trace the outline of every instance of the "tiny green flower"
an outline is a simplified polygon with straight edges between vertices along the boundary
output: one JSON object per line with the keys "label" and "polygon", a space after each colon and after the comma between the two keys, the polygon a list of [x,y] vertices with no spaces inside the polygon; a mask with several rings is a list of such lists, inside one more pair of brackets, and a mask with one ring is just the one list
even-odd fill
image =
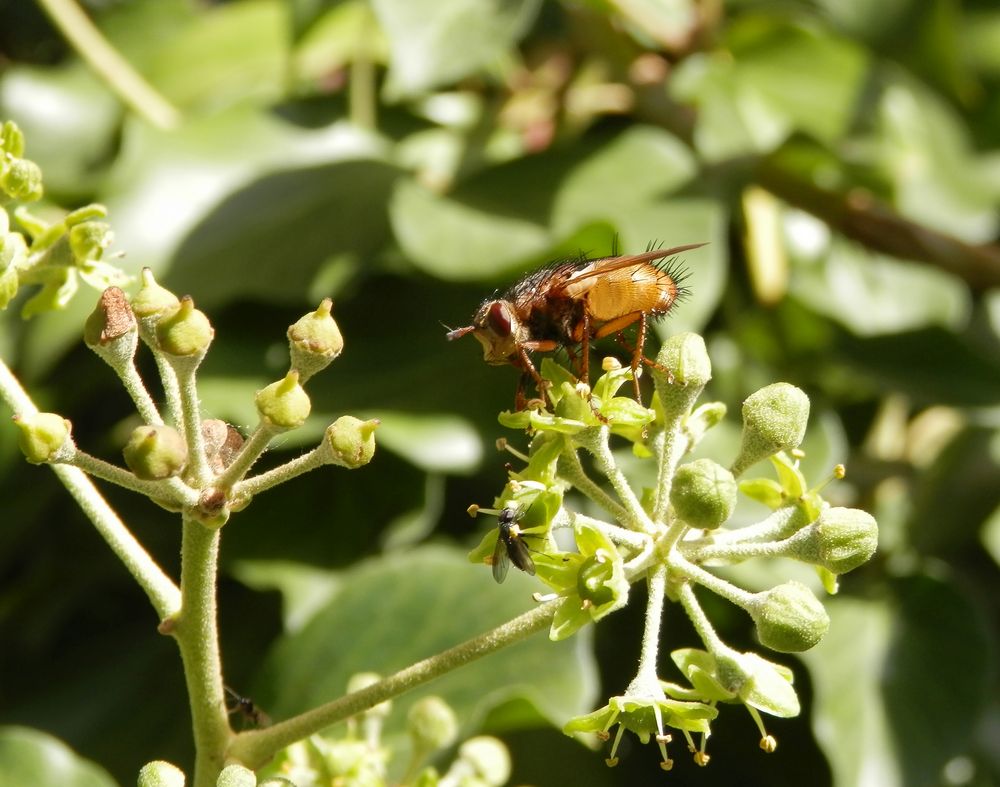
{"label": "tiny green flower", "polygon": [[180,301],[176,295],[157,283],[151,269],[147,267],[142,269],[141,275],[141,287],[131,301],[132,310],[140,321],[151,320],[155,323],[164,314],[175,311],[180,305]]}
{"label": "tiny green flower", "polygon": [[374,454],[376,445],[373,433],[380,423],[376,418],[364,421],[351,416],[342,416],[326,429],[323,445],[326,449],[328,462],[352,469],[360,467],[370,462]]}
{"label": "tiny green flower", "polygon": [[298,372],[290,371],[283,379],[269,385],[257,392],[255,396],[255,402],[259,416],[263,422],[278,430],[294,429],[302,425],[308,417],[311,410],[311,403],[308,395],[300,384]]}
{"label": "tiny green flower", "polygon": [[141,425],[133,430],[123,450],[124,462],[138,478],[148,480],[160,480],[178,475],[187,464],[187,447],[182,437],[176,429],[165,425]]}
{"label": "tiny green flower", "polygon": [[299,372],[302,380],[306,380],[329,365],[343,350],[344,342],[338,326],[331,314],[332,300],[326,297],[315,311],[307,314],[290,326],[287,333],[291,357],[291,368]]}
{"label": "tiny green flower", "polygon": [[508,782],[511,772],[510,755],[505,745],[499,739],[489,736],[477,736],[462,743],[458,751],[458,756],[448,774],[456,777],[454,784],[482,785],[482,787],[500,787]]}
{"label": "tiny green flower", "polygon": [[801,652],[809,649],[819,642],[828,630],[830,621],[824,607],[809,588],[797,581],[790,581],[756,594],[750,613],[755,623],[761,643],[774,650],[781,652]]}
{"label": "tiny green flower", "polygon": [[878,527],[874,518],[866,512],[858,509],[832,507],[822,511],[816,521],[801,530],[789,540],[796,547],[791,554],[798,559],[818,565],[838,575],[848,572],[867,562],[876,551],[878,542]]}
{"label": "tiny green flower", "polygon": [[257,783],[256,775],[250,770],[244,766],[239,764],[229,764],[221,771],[217,780],[216,787],[256,787]]}
{"label": "tiny green flower", "polygon": [[629,584],[625,576],[623,560],[614,544],[596,528],[578,521],[574,528],[578,552],[542,554],[536,555],[534,560],[538,577],[563,598],[554,615],[549,637],[554,641],[567,638],[589,622],[598,620],[627,604]]}
{"label": "tiny green flower", "polygon": [[715,529],[728,520],[736,505],[737,488],[735,480],[730,472],[710,459],[699,459],[680,466],[676,471],[670,493],[671,503],[677,516],[686,523],[696,528]]}
{"label": "tiny green flower", "polygon": [[810,408],[808,397],[799,389],[787,383],[776,383],[760,389],[748,397],[743,403],[743,428],[740,452],[731,469],[734,476],[738,476],[747,468],[760,460],[773,455],[780,451],[796,448],[801,442],[804,436]]}
{"label": "tiny green flower", "polygon": [[29,463],[38,464],[69,461],[76,450],[71,435],[71,422],[56,413],[37,413],[32,415],[14,418],[14,422],[20,431],[18,439],[19,446]]}
{"label": "tiny green flower", "polygon": [[195,308],[193,300],[190,296],[185,296],[174,309],[165,312],[157,322],[155,330],[158,347],[166,354],[173,356],[196,359],[204,356],[214,336],[214,330],[207,316],[201,311]]}
{"label": "tiny green flower", "polygon": [[137,782],[138,787],[185,787],[185,775],[178,767],[168,762],[156,760],[145,764],[140,770]]}
{"label": "tiny green flower", "polygon": [[15,159],[6,167],[0,170],[0,189],[12,199],[24,202],[36,201],[43,196],[42,174],[40,168],[32,161],[24,159]]}
{"label": "tiny green flower", "polygon": [[416,701],[410,708],[407,718],[407,729],[416,751],[426,754],[451,745],[458,735],[458,723],[454,711],[444,700],[436,696],[428,696]]}
{"label": "tiny green flower", "polygon": [[619,725],[606,763],[610,768],[618,764],[617,751],[625,731],[633,732],[644,745],[654,736],[660,751],[662,769],[671,771],[674,762],[668,755],[666,747],[673,737],[665,732],[665,728],[681,729],[687,737],[692,733],[709,735],[710,723],[719,714],[716,709],[704,703],[667,698],[658,683],[649,686],[634,681],[624,695],[611,697],[607,705],[589,714],[571,719],[562,729],[568,736],[577,733],[593,733],[603,740],[610,740],[612,727]]}

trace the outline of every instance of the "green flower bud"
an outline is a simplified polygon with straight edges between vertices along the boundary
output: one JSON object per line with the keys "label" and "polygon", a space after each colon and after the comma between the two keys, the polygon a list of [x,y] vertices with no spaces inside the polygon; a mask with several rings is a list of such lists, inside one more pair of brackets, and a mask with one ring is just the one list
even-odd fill
{"label": "green flower bud", "polygon": [[761,644],[780,652],[799,652],[807,650],[819,642],[828,630],[830,621],[825,609],[809,588],[798,582],[791,581],[755,595],[755,604],[751,612]]}
{"label": "green flower bud", "polygon": [[311,410],[310,399],[300,384],[298,372],[290,371],[283,379],[265,387],[256,393],[255,402],[260,418],[269,425],[281,430],[297,428],[307,419]]}
{"label": "green flower bud", "polygon": [[20,430],[18,441],[20,448],[29,463],[36,464],[65,461],[72,457],[75,447],[71,437],[71,422],[56,413],[37,413],[22,417],[15,416],[14,423]]}
{"label": "green flower bud", "polygon": [[174,428],[163,425],[142,425],[133,430],[123,450],[125,464],[138,478],[146,480],[160,480],[178,475],[185,467],[187,460],[187,448],[182,437]]}
{"label": "green flower bud", "polygon": [[5,269],[0,268],[0,310],[4,310],[16,295],[19,287],[19,278],[17,269],[12,266]]}
{"label": "green flower bud", "polygon": [[220,773],[217,780],[217,787],[256,787],[257,783],[256,775],[250,770],[244,766],[239,764],[229,764]]}
{"label": "green flower bud", "polygon": [[758,461],[784,450],[791,450],[800,444],[804,436],[809,414],[810,405],[808,397],[799,388],[787,383],[776,383],[765,387],[750,395],[743,403],[743,428],[740,452],[731,469],[734,476],[738,476],[747,468]]}
{"label": "green flower bud", "polygon": [[343,350],[344,342],[338,326],[331,314],[332,300],[326,297],[316,310],[307,314],[290,326],[287,333],[291,358],[291,368],[299,372],[303,382],[329,365]]}
{"label": "green flower bud", "polygon": [[141,275],[142,284],[138,292],[132,299],[131,304],[133,312],[141,321],[150,318],[158,318],[166,313],[176,310],[180,306],[180,301],[177,296],[156,282],[151,269],[143,268]]}
{"label": "green flower bud", "polygon": [[0,152],[6,152],[13,158],[19,158],[23,157],[25,148],[23,133],[13,121],[9,120],[0,125]]}
{"label": "green flower bud", "polygon": [[864,510],[834,507],[823,510],[816,521],[793,537],[796,548],[791,554],[800,560],[819,565],[836,574],[844,574],[867,562],[875,552],[878,544],[878,527],[874,518]]}
{"label": "green flower bud", "polygon": [[506,783],[510,777],[511,764],[509,753],[505,745],[498,739],[488,736],[477,736],[466,741],[459,748],[458,755],[459,759],[470,766],[475,776],[491,787],[498,787]]}
{"label": "green flower bud", "polygon": [[0,175],[0,187],[10,198],[24,202],[39,200],[43,194],[42,175],[40,168],[32,161],[24,159],[15,159]]}
{"label": "green flower bud", "polygon": [[379,423],[377,419],[363,421],[351,416],[342,416],[327,428],[324,443],[330,453],[328,461],[341,466],[354,469],[370,462],[375,452],[374,432]]}
{"label": "green flower bud", "polygon": [[121,368],[133,359],[138,343],[138,334],[137,321],[124,292],[119,287],[109,287],[103,291],[96,307],[85,323],[84,338],[87,345],[113,368]]}
{"label": "green flower bud", "polygon": [[582,602],[587,602],[596,607],[610,603],[615,600],[614,575],[614,566],[611,560],[598,553],[587,557],[581,565],[577,574],[577,592]]}
{"label": "green flower bud", "polygon": [[407,729],[412,740],[416,751],[424,753],[432,752],[450,745],[457,738],[458,726],[456,715],[450,706],[438,696],[428,696],[416,701],[409,711],[407,721]]}
{"label": "green flower bud", "polygon": [[157,343],[160,349],[169,355],[190,358],[199,358],[204,356],[214,336],[214,330],[207,316],[202,312],[194,307],[194,303],[190,296],[185,296],[174,309],[163,314],[157,323],[155,328]]}
{"label": "green flower bud", "polygon": [[153,761],[144,765],[140,770],[137,783],[139,787],[184,787],[185,781],[185,774],[176,766],[166,761]]}
{"label": "green flower bud", "polygon": [[110,246],[113,241],[113,235],[108,224],[97,221],[87,221],[71,227],[68,234],[70,248],[77,261],[98,260],[102,257],[104,250]]}
{"label": "green flower bud", "polygon": [[652,370],[652,376],[666,419],[670,421],[689,412],[712,375],[711,364],[703,338],[695,333],[681,333],[668,338],[662,346]]}
{"label": "green flower bud", "polygon": [[736,504],[737,486],[733,475],[726,469],[709,459],[700,459],[680,466],[676,471],[670,493],[670,500],[675,512],[680,519],[694,527],[706,529],[715,529],[731,517]]}

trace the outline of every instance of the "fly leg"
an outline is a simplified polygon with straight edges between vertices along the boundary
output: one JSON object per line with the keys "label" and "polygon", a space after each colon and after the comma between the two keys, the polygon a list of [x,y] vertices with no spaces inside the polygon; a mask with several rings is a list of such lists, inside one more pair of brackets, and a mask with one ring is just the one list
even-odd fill
{"label": "fly leg", "polygon": [[524,386],[527,379],[530,378],[535,382],[539,398],[545,401],[546,393],[551,384],[540,375],[528,355],[526,349],[522,346],[518,346],[518,352],[522,374],[518,384],[515,401],[515,405],[518,410],[525,409],[527,403],[524,398]]}

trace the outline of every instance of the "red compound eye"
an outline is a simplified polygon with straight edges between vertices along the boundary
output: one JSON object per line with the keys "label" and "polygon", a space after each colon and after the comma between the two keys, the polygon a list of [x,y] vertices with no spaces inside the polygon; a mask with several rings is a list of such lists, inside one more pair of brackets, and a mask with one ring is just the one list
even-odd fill
{"label": "red compound eye", "polygon": [[508,311],[504,304],[500,301],[495,301],[490,306],[487,315],[487,322],[490,328],[499,336],[508,336],[511,332],[511,324]]}

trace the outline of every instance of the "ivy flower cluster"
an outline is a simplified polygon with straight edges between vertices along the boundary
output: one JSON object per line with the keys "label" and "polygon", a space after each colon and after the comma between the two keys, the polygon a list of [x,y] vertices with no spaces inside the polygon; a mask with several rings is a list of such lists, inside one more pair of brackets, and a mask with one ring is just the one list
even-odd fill
{"label": "ivy flower cluster", "polygon": [[[739,453],[725,464],[706,458],[684,461],[706,433],[726,416],[723,403],[696,404],[712,374],[703,338],[690,332],[667,339],[651,369],[656,394],[649,407],[617,392],[633,375],[613,359],[604,359],[604,373],[590,389],[548,358],[540,366],[547,383],[546,400],[529,409],[501,414],[500,424],[532,435],[527,454],[511,451],[525,463],[511,475],[495,506],[515,511],[519,535],[531,549],[537,576],[550,590],[535,599],[558,601],[549,636],[558,641],[625,606],[633,583],[646,581],[648,598],[638,670],[623,692],[592,713],[567,722],[566,734],[592,733],[613,743],[606,763],[612,766],[624,731],[631,731],[644,743],[654,738],[664,770],[674,766],[667,745],[679,733],[698,765],[708,764],[707,740],[721,703],[744,705],[759,728],[761,749],[773,752],[777,743],[764,727],[760,713],[789,718],[800,712],[790,670],[753,652],[740,652],[721,641],[703,608],[698,594],[711,591],[743,609],[753,621],[760,643],[773,651],[793,653],[813,647],[826,632],[830,621],[819,598],[804,584],[788,580],[762,592],[747,591],[710,570],[762,556],[787,558],[814,565],[826,592],[836,592],[837,577],[865,563],[877,549],[877,522],[864,511],[830,506],[806,481],[797,464],[809,414],[809,400],[801,390],[787,383],[772,384],[750,395],[743,404],[743,428]],[[667,601],[679,605],[692,621],[703,647],[675,649],[670,656],[687,684],[661,680],[656,670],[663,608]],[[655,483],[644,488],[628,479],[612,446],[612,439],[630,444],[633,454],[654,464]],[[750,526],[728,527],[740,493],[771,508],[772,514]],[[748,468],[769,458],[777,477],[738,480]],[[492,531],[470,555],[472,561],[490,562],[496,535]],[[570,488],[590,500],[587,514],[564,505]],[[844,477],[840,465],[830,478]]]}

